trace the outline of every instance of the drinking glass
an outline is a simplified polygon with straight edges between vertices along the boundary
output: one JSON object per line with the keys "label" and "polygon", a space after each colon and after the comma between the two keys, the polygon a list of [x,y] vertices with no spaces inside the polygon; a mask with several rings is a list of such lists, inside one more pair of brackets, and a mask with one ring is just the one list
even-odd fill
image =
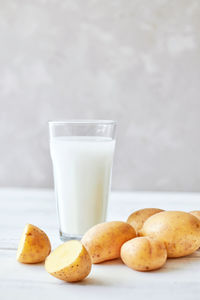
{"label": "drinking glass", "polygon": [[106,214],[109,194],[111,183],[111,178],[113,159],[115,147],[116,122],[111,120],[71,120],[67,121],[53,121],[49,122],[50,141],[50,150],[53,166],[55,193],[56,197],[60,236],[61,240],[65,241],[71,239],[81,239],[82,235],[91,227],[98,223],[104,222],[106,218]]}

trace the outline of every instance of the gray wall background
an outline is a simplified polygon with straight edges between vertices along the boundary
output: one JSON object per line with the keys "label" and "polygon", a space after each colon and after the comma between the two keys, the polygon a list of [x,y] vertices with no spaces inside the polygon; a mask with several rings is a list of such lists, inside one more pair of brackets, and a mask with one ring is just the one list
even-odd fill
{"label": "gray wall background", "polygon": [[47,120],[54,119],[85,118],[116,119],[118,123],[118,140],[114,166],[113,189],[200,191],[200,31],[200,0],[108,0],[12,0],[8,1],[0,0],[0,186],[52,187],[52,172],[49,154]]}

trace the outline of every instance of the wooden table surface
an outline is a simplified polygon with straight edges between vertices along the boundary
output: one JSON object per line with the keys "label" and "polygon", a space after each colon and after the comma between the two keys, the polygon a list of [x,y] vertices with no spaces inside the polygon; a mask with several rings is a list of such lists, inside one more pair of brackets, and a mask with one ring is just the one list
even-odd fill
{"label": "wooden table surface", "polygon": [[[200,250],[189,256],[177,259],[169,259],[166,264],[162,269],[153,272],[143,273],[134,271],[125,266],[119,259],[93,266],[92,271],[88,278],[81,282],[71,284],[63,282],[49,275],[45,270],[43,264],[29,265],[25,265],[21,264],[16,261],[16,251],[19,239],[26,223],[31,223],[42,228],[49,235],[53,248],[61,243],[58,236],[58,230],[55,207],[55,203],[53,191],[49,190],[17,189],[0,189],[0,300],[13,299],[26,299],[30,300],[35,299],[57,299],[61,297],[64,299],[109,299],[112,297],[116,299],[177,299],[185,300],[192,299],[200,299]],[[126,220],[127,216],[133,211],[140,208],[149,207],[157,207],[172,210],[183,210],[188,211],[196,209],[200,209],[200,194],[188,193],[160,193],[136,192],[132,193],[119,192],[115,192],[111,194],[108,212],[108,220]]]}

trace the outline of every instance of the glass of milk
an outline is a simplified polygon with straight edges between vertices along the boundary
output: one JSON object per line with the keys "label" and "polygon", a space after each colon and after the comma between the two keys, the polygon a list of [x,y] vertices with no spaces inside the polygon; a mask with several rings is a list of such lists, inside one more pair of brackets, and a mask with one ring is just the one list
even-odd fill
{"label": "glass of milk", "polygon": [[68,121],[56,121],[49,122],[50,140],[50,151],[53,165],[55,192],[57,201],[57,208],[59,223],[61,240],[65,241],[71,239],[80,239],[85,232],[94,225],[105,221],[109,194],[110,189],[112,168],[115,145],[116,122],[108,120],[70,120]]}

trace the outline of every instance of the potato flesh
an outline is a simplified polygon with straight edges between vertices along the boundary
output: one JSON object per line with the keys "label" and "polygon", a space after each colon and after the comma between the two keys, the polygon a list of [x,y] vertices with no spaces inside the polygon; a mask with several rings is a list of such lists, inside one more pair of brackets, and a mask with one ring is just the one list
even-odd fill
{"label": "potato flesh", "polygon": [[27,234],[29,224],[28,223],[25,227],[21,237],[20,240],[18,247],[17,254],[17,260],[19,260],[21,255],[23,251],[24,246],[26,237],[26,232]]}
{"label": "potato flesh", "polygon": [[61,245],[52,252],[46,259],[45,263],[45,267],[46,271],[56,278],[69,282],[74,282],[82,280],[90,274],[92,264],[91,259],[87,251],[83,245],[79,241],[73,240],[65,243]]}
{"label": "potato flesh", "polygon": [[[64,244],[55,249],[49,256],[48,260],[46,260],[46,265],[48,269],[49,272],[56,272],[61,269],[67,267],[73,263],[79,256],[82,250],[82,246],[78,241],[74,240],[75,241],[70,241],[63,246]],[[54,258],[52,259],[51,260],[51,255]]]}

